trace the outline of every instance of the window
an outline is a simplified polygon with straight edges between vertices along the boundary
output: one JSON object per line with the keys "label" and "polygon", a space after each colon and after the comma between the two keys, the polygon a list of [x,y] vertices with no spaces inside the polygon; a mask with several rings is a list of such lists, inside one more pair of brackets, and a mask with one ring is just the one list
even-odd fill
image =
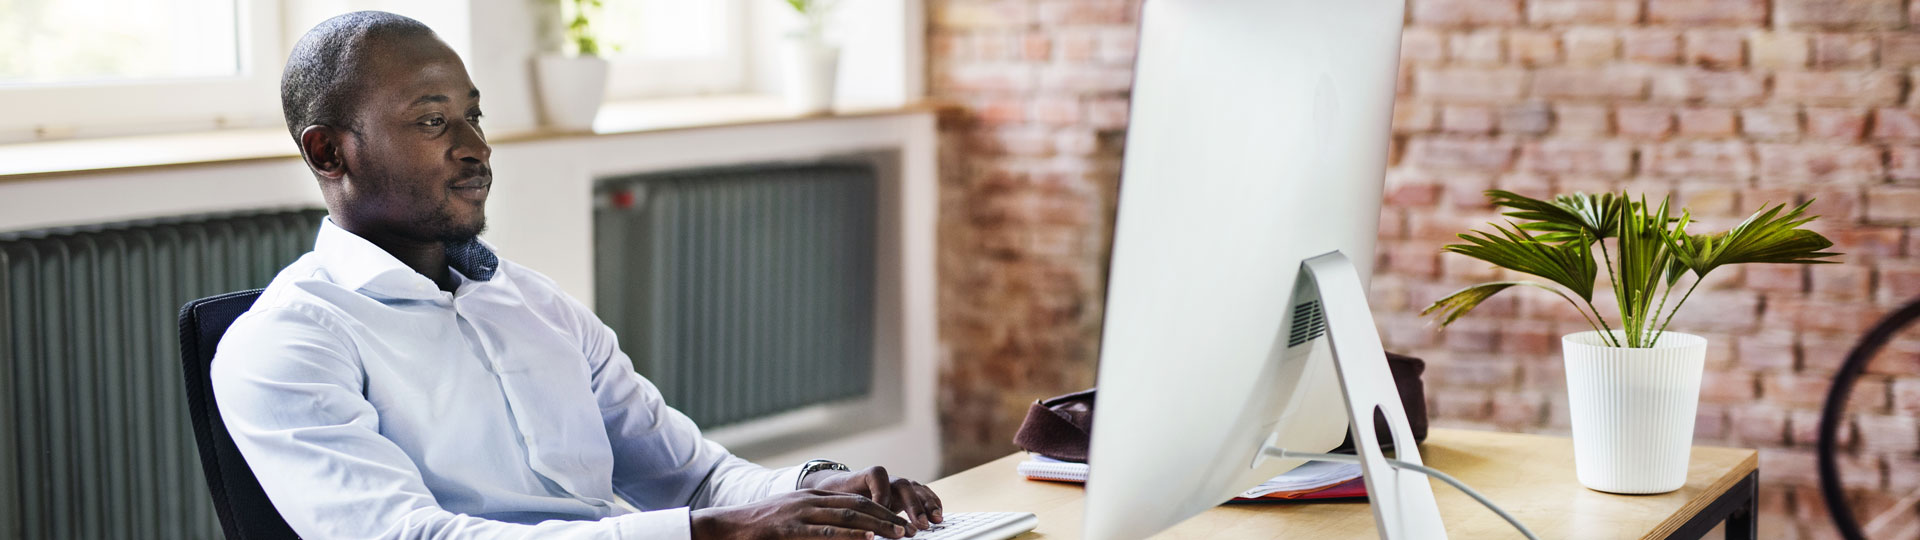
{"label": "window", "polygon": [[608,99],[623,99],[740,92],[747,90],[746,11],[740,0],[630,0],[604,3],[601,32],[611,51],[603,51],[612,65],[609,77]]}
{"label": "window", "polygon": [[278,7],[276,2],[233,0],[18,0],[0,3],[0,100],[6,104],[0,118],[0,142],[79,136],[277,124]]}

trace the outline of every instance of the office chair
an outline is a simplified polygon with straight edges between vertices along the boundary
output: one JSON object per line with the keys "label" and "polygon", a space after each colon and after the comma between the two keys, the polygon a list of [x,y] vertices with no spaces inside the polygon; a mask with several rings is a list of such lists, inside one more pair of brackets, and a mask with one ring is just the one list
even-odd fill
{"label": "office chair", "polygon": [[212,394],[210,367],[218,343],[231,324],[251,307],[263,290],[253,289],[194,300],[181,308],[179,319],[181,349],[189,411],[207,484],[226,537],[230,540],[270,540],[298,538],[266,495],[227,431]]}
{"label": "office chair", "polygon": [[[1854,386],[1863,371],[1878,352],[1898,333],[1920,318],[1920,298],[1914,298],[1899,309],[1882,319],[1856,344],[1837,373],[1823,407],[1819,427],[1817,450],[1820,489],[1830,516],[1842,537],[1848,540],[1864,540],[1866,536],[1849,503],[1842,488],[1837,464],[1838,430],[1844,422],[1845,410]],[[1904,508],[1889,508],[1885,512],[1908,511]]]}

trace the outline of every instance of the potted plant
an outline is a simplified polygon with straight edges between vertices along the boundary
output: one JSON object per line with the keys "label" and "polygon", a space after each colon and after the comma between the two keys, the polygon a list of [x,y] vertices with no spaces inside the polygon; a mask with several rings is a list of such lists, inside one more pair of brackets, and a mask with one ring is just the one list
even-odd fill
{"label": "potted plant", "polygon": [[840,52],[838,47],[827,42],[825,35],[826,19],[836,0],[783,0],[801,19],[801,26],[788,34],[786,47],[782,56],[782,65],[785,99],[788,107],[794,114],[822,114],[831,109],[836,89],[837,70]]}
{"label": "potted plant", "polygon": [[[1801,227],[1816,217],[1804,216],[1808,203],[1786,211],[1786,205],[1765,206],[1728,232],[1689,234],[1690,213],[1671,216],[1667,199],[1654,206],[1631,200],[1623,193],[1561,195],[1547,202],[1504,191],[1486,191],[1493,204],[1520,223],[1490,224],[1495,232],[1474,231],[1459,236],[1468,243],[1449,245],[1443,249],[1548,281],[1501,281],[1477,284],[1455,292],[1426,307],[1421,315],[1436,315],[1442,328],[1501,291],[1521,285],[1556,292],[1582,314],[1593,330],[1567,335],[1562,339],[1578,479],[1588,488],[1612,493],[1665,493],[1679,488],[1685,483],[1707,341],[1700,336],[1667,331],[1667,324],[1709,273],[1724,266],[1747,263],[1829,264],[1831,240]],[[1604,267],[1618,310],[1615,327],[1593,302],[1598,274]],[[1691,274],[1681,296],[1669,304],[1671,293]]]}
{"label": "potted plant", "polygon": [[601,57],[601,40],[593,21],[602,6],[602,0],[559,0],[560,19],[564,21],[563,42],[558,52],[539,55],[534,63],[543,123],[553,128],[569,131],[589,131],[605,96],[609,63]]}

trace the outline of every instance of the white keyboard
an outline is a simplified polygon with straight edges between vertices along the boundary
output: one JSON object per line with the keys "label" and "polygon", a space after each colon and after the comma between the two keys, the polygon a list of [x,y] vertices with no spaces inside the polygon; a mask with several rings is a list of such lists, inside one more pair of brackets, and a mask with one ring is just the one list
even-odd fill
{"label": "white keyboard", "polygon": [[907,538],[913,540],[1006,540],[1035,528],[1039,522],[1033,513],[1015,512],[960,512],[944,514],[944,521]]}

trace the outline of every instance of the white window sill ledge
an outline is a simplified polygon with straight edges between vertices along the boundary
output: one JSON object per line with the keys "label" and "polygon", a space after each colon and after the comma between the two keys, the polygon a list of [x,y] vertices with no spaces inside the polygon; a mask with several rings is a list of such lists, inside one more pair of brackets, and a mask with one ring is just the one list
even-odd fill
{"label": "white window sill ledge", "polygon": [[[299,156],[287,133],[278,128],[258,128],[126,137],[49,141],[0,145],[0,183],[77,175],[294,158]],[[787,112],[779,96],[757,95],[730,95],[618,102],[603,104],[591,132],[569,132],[545,128],[494,134],[489,141],[494,144],[581,137],[592,137],[771,123],[816,121],[875,116],[937,112],[940,106],[929,102],[902,106],[850,107],[819,115],[796,115]]]}

